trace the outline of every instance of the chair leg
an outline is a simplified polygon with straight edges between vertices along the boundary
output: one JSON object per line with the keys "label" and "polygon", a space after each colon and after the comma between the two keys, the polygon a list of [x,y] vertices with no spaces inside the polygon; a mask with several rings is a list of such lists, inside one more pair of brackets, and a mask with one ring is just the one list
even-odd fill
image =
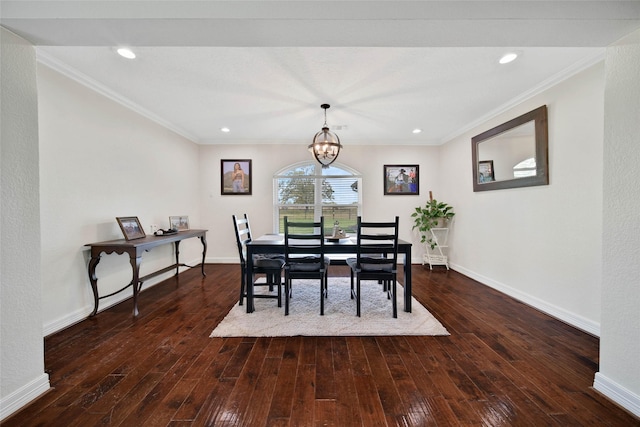
{"label": "chair leg", "polygon": [[289,315],[289,306],[290,290],[291,286],[289,278],[285,276],[285,316]]}
{"label": "chair leg", "polygon": [[[252,290],[253,300],[252,299],[251,303],[247,297],[247,304],[251,305],[248,309],[252,314],[255,310],[255,285],[254,287],[255,275],[252,273],[248,272],[245,277],[246,279],[245,283],[248,282],[246,286],[251,286]],[[248,292],[248,288],[245,288],[245,296],[246,296]]]}
{"label": "chair leg", "polygon": [[325,279],[325,298],[328,298],[328,275],[326,275],[324,281]]}
{"label": "chair leg", "polygon": [[275,278],[275,283],[277,287],[277,291],[278,295],[277,299],[278,301],[278,307],[282,307],[282,290],[281,292],[282,287],[281,280],[281,276],[279,272],[276,279]]}
{"label": "chair leg", "polygon": [[243,266],[241,266],[241,285],[240,290],[239,305],[242,306],[243,304],[246,291],[245,289],[246,283],[246,273]]}
{"label": "chair leg", "polygon": [[324,315],[324,292],[325,282],[323,278],[321,278],[320,281],[320,314],[323,315]]}
{"label": "chair leg", "polygon": [[399,317],[397,315],[397,301],[396,292],[397,288],[396,281],[395,279],[391,285],[391,286],[393,290],[392,304],[393,310],[393,317],[395,318]]}
{"label": "chair leg", "polygon": [[325,298],[328,298],[328,273],[324,278],[324,294]]}
{"label": "chair leg", "polygon": [[354,299],[354,274],[353,269],[351,269],[350,278],[351,295],[351,299]]}
{"label": "chair leg", "polygon": [[273,274],[267,274],[266,277],[266,279],[269,284],[269,292],[273,292],[273,288],[275,281],[275,275]]}
{"label": "chair leg", "polygon": [[358,277],[356,281],[356,298],[357,316],[361,318],[361,296],[360,298],[361,287],[360,278]]}

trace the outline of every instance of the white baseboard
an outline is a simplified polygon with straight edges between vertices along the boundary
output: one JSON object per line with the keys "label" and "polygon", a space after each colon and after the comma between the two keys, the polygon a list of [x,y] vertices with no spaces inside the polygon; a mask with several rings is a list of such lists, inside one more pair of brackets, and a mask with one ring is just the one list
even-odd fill
{"label": "white baseboard", "polygon": [[[93,310],[93,302],[91,305],[87,305],[80,309],[47,323],[43,325],[43,333],[45,337],[67,328],[88,318]],[[132,290],[128,290],[99,301],[98,312],[99,313],[132,297]],[[151,287],[158,283],[145,283],[144,289]]]}
{"label": "white baseboard", "polygon": [[238,256],[234,256],[236,257],[222,257],[210,258],[206,258],[205,263],[208,264],[239,264],[240,262]]}
{"label": "white baseboard", "polygon": [[[59,318],[49,322],[43,325],[43,334],[45,337],[52,334],[69,327],[87,318],[93,310],[93,302],[91,304]],[[122,302],[132,297],[132,289],[130,289],[99,301],[98,313]],[[144,283],[143,290],[151,287],[171,277],[174,272],[167,272]],[[201,258],[185,263],[188,265],[200,265]],[[189,269],[188,267],[179,267],[179,273]]]}
{"label": "white baseboard", "polygon": [[599,372],[596,372],[594,381],[593,388],[605,396],[630,412],[637,417],[640,417],[640,396],[634,393],[622,386],[618,384]]}
{"label": "white baseboard", "polygon": [[50,389],[49,376],[48,374],[44,373],[39,376],[22,387],[0,400],[0,421],[8,417],[29,403],[43,394]]}
{"label": "white baseboard", "polygon": [[47,323],[43,325],[43,334],[45,337],[55,333],[87,318],[92,311],[94,307],[85,306],[83,308],[67,314],[64,316]]}
{"label": "white baseboard", "polygon": [[479,282],[528,305],[578,329],[597,337],[600,337],[600,324],[592,321],[581,316],[551,304],[538,298],[510,287],[509,286],[474,272],[458,265],[450,264],[451,268]]}

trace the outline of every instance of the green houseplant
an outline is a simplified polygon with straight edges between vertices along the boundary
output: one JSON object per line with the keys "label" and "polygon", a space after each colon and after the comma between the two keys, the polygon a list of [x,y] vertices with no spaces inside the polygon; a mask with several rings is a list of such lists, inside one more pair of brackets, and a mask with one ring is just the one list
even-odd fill
{"label": "green houseplant", "polygon": [[414,220],[414,224],[412,229],[417,229],[421,236],[421,243],[426,243],[430,245],[431,249],[434,249],[437,244],[433,239],[430,232],[431,228],[443,227],[446,221],[450,220],[455,214],[453,210],[453,207],[443,202],[439,202],[435,199],[431,199],[427,201],[425,206],[416,207],[411,216]]}

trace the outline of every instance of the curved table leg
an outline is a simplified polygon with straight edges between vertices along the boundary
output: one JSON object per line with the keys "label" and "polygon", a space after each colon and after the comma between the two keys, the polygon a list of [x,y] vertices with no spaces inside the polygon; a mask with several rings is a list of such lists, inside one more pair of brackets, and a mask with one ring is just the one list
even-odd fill
{"label": "curved table leg", "polygon": [[205,264],[205,260],[206,256],[207,248],[206,233],[199,237],[203,246],[202,259],[201,268],[202,276],[206,276],[204,268]]}
{"label": "curved table leg", "polygon": [[175,262],[176,267],[176,271],[175,275],[177,276],[179,273],[179,269],[180,265],[179,260],[179,247],[180,241],[176,241],[175,243],[174,241],[175,250],[175,254],[176,264]]}
{"label": "curved table leg", "polygon": [[94,299],[94,308],[90,316],[96,315],[98,309],[99,299],[97,284],[97,277],[95,274],[95,270],[97,265],[100,261],[100,257],[99,255],[96,257],[92,257],[89,262],[88,267],[88,273],[93,293]]}
{"label": "curved table leg", "polygon": [[130,255],[130,263],[132,267],[133,273],[132,283],[133,287],[133,315],[134,317],[139,314],[137,300],[140,289],[139,272],[142,259],[142,256],[132,257]]}

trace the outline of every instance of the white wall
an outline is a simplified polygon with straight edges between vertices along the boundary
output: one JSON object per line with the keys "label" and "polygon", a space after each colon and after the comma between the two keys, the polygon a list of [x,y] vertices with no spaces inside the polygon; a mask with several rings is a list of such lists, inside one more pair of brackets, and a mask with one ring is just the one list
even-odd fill
{"label": "white wall", "polygon": [[640,112],[640,30],[607,50],[607,67],[605,88],[604,209],[603,246],[602,325],[600,353],[600,369],[595,378],[594,387],[624,406],[640,417],[640,224],[639,220],[640,204]]}
{"label": "white wall", "polygon": [[[151,223],[167,229],[169,215],[189,215],[191,228],[200,228],[199,201],[198,153],[197,145],[49,68],[39,63],[38,83],[40,142],[40,178],[42,243],[42,297],[46,302],[42,311],[46,335],[88,316],[93,308],[93,298],[87,273],[88,251],[84,244],[123,238],[115,218],[119,216],[137,216],[148,235]],[[104,254],[96,270],[100,295],[106,295],[121,288],[132,280],[128,255]],[[144,254],[141,269],[142,275],[170,265],[173,259],[173,245],[164,245]],[[202,248],[199,239],[187,239],[180,244],[180,261],[200,263]],[[129,290],[100,302],[100,310],[133,294]],[[173,273],[166,273],[145,283],[143,289],[168,277]]]}
{"label": "white wall", "polygon": [[[201,205],[202,221],[205,226],[216,231],[207,254],[208,262],[221,262],[238,263],[238,256],[231,216],[247,213],[250,219],[254,236],[273,232],[273,174],[286,166],[312,159],[304,141],[297,145],[283,145],[201,146],[199,160],[200,179],[202,184]],[[412,231],[413,222],[410,216],[416,206],[425,205],[430,189],[437,193],[438,173],[438,147],[420,146],[371,146],[350,146],[344,141],[345,148],[341,152],[336,163],[343,164],[363,174],[363,217],[373,220],[388,219],[400,215],[400,238],[418,243],[420,238]],[[220,159],[252,159],[253,187],[251,196],[220,195]],[[420,196],[392,196],[383,194],[384,164],[418,164],[420,168]],[[423,249],[415,245],[412,258],[419,263]]]}
{"label": "white wall", "polygon": [[[600,62],[575,76],[558,84],[442,146],[441,167],[443,195],[457,210],[451,245],[451,261],[457,270],[596,335],[599,335],[601,282],[602,174],[604,64]],[[545,104],[548,108],[550,185],[545,186],[478,192],[472,192],[471,137]]]}
{"label": "white wall", "polygon": [[0,117],[1,127],[0,162],[1,204],[0,255],[0,421],[42,393],[49,389],[49,377],[44,372],[44,355],[42,321],[42,307],[40,273],[40,217],[38,183],[38,158],[36,64],[33,46],[0,27],[0,74],[1,80]]}

